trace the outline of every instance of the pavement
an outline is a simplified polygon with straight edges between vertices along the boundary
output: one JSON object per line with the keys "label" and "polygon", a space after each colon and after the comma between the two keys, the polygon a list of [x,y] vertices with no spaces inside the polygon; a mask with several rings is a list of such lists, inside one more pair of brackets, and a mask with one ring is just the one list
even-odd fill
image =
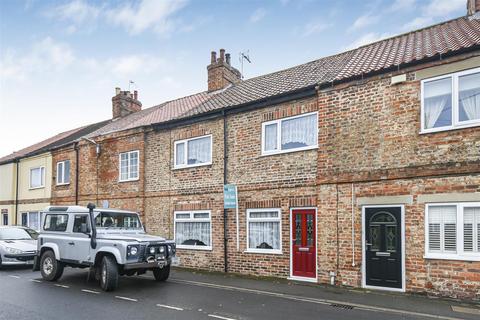
{"label": "pavement", "polygon": [[103,292],[95,281],[87,281],[87,271],[79,269],[66,268],[64,275],[58,282],[52,283],[43,281],[40,274],[27,268],[10,268],[0,270],[0,319],[104,319],[216,319],[231,320],[254,319],[323,319],[327,320],[348,319],[442,319],[447,320],[480,318],[480,306],[471,304],[404,294],[394,294],[306,284],[274,279],[254,279],[222,274],[194,272],[180,269],[173,270],[170,279],[163,283],[154,282],[151,274],[131,277],[122,277],[116,291],[107,293]]}

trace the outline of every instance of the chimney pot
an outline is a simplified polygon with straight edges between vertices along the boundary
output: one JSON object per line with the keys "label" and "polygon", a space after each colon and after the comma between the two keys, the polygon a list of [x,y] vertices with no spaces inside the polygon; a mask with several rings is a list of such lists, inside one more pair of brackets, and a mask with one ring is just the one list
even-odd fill
{"label": "chimney pot", "polygon": [[138,100],[138,91],[136,90],[134,90],[134,99],[137,100]]}
{"label": "chimney pot", "polygon": [[220,61],[223,62],[225,61],[225,49],[220,49]]}
{"label": "chimney pot", "polygon": [[480,11],[480,0],[467,0],[467,15],[473,15],[478,12]]}
{"label": "chimney pot", "polygon": [[115,95],[116,95],[120,94],[121,90],[121,88],[120,87],[116,87],[115,90]]}
{"label": "chimney pot", "polygon": [[220,49],[220,54],[218,60],[215,51],[211,51],[211,64],[207,66],[208,76],[208,92],[212,92],[226,88],[232,84],[237,83],[241,81],[241,75],[239,71],[235,68],[231,66],[231,53],[225,53],[225,49]]}

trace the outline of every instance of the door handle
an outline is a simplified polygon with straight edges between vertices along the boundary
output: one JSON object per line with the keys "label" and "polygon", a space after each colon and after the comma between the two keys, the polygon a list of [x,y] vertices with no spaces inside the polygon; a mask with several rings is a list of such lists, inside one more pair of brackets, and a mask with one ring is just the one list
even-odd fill
{"label": "door handle", "polygon": [[298,248],[299,251],[304,252],[308,252],[309,250],[309,248],[307,247],[302,247]]}
{"label": "door handle", "polygon": [[67,244],[71,245],[75,245],[75,243],[74,242],[70,242]]}
{"label": "door handle", "polygon": [[382,256],[387,257],[391,256],[391,253],[389,252],[376,252],[376,256]]}

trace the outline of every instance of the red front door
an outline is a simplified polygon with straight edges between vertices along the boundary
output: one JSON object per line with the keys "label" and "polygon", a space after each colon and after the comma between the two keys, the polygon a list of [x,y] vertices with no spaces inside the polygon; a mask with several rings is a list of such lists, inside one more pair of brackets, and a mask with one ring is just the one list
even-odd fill
{"label": "red front door", "polygon": [[291,225],[292,235],[292,275],[300,277],[316,278],[316,213],[314,209],[296,209],[292,211]]}

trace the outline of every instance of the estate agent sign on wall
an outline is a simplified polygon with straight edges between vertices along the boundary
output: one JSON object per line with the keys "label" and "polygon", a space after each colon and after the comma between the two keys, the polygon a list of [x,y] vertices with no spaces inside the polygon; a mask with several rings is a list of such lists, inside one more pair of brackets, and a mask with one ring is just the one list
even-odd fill
{"label": "estate agent sign on wall", "polygon": [[238,209],[238,198],[237,189],[236,185],[231,184],[228,184],[224,185],[224,209],[236,209],[236,233],[237,247],[237,251],[239,251],[239,229],[238,214],[239,216]]}

